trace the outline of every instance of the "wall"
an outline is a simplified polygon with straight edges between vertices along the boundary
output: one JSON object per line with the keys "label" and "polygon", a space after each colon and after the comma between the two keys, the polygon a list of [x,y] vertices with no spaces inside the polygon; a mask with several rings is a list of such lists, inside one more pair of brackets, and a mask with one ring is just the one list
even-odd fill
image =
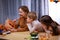
{"label": "wall", "polygon": [[53,20],[60,24],[60,2],[57,3],[53,2],[49,2],[49,14],[52,18]]}

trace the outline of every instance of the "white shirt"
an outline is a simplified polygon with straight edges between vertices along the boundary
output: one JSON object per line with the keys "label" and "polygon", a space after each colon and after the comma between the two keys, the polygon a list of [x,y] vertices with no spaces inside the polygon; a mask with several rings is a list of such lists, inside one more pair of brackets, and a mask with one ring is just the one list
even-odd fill
{"label": "white shirt", "polygon": [[32,32],[36,30],[37,29],[42,30],[41,23],[37,20],[35,20],[31,23],[27,24],[28,26],[29,31]]}

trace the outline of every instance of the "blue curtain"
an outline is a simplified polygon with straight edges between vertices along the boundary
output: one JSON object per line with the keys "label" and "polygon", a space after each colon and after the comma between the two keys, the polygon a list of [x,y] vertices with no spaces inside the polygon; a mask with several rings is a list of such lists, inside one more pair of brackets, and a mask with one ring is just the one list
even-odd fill
{"label": "blue curtain", "polygon": [[19,1],[15,0],[0,0],[0,23],[5,23],[5,21],[7,18],[12,19],[18,18],[16,17],[18,16],[17,9],[17,5],[18,3],[17,2]]}
{"label": "blue curtain", "polygon": [[33,11],[37,12],[37,16],[39,20],[40,18],[40,17],[44,15],[48,15],[49,13],[48,2],[48,0],[31,0],[31,11]]}
{"label": "blue curtain", "polygon": [[48,0],[24,0],[26,1],[22,0],[22,5],[24,5],[28,6],[30,11],[35,11],[37,14],[38,19],[40,19],[40,17],[44,15],[48,15],[49,13],[49,7]]}
{"label": "blue curtain", "polygon": [[30,11],[34,11],[37,12],[38,19],[41,19],[39,18],[43,15],[48,15],[48,0],[0,0],[0,23],[3,23],[4,24],[6,19],[8,18],[13,20],[14,19],[18,17],[19,16],[18,13],[18,7],[24,5],[28,6],[28,7]]}

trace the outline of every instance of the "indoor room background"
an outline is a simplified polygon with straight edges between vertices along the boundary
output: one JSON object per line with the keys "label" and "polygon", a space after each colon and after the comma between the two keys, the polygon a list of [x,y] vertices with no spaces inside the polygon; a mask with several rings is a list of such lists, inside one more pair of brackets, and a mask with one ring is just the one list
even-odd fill
{"label": "indoor room background", "polygon": [[28,6],[29,10],[29,11],[33,11],[37,12],[38,20],[41,16],[42,15],[47,14],[48,16],[48,0],[0,0],[0,23],[3,23],[4,24],[6,19],[8,18],[13,20],[14,19],[18,18],[19,17],[18,12],[18,7],[21,6],[25,5]]}
{"label": "indoor room background", "polygon": [[18,12],[18,7],[21,6],[25,5],[28,6],[30,12],[31,11],[35,11],[37,14],[38,19],[40,19],[41,16],[46,15],[50,15],[52,18],[54,20],[59,23],[60,23],[60,19],[59,21],[60,17],[60,14],[59,16],[60,12],[59,9],[60,11],[60,3],[58,2],[59,3],[51,2],[49,1],[51,0],[0,0],[0,24],[3,23],[4,24],[6,19],[8,18],[12,20],[18,18],[19,17]]}

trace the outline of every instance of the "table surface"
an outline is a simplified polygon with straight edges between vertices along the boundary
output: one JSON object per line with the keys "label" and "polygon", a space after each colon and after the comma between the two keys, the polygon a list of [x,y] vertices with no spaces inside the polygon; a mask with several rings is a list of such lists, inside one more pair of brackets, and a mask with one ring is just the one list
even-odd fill
{"label": "table surface", "polygon": [[9,34],[3,37],[6,39],[13,40],[26,40],[26,39],[29,35],[30,37],[29,32],[15,32],[10,34]]}
{"label": "table surface", "polygon": [[[3,36],[3,38],[10,40],[26,40],[26,38],[30,36],[29,32],[13,32],[13,33]],[[60,36],[54,36],[49,39],[50,40],[60,40]],[[41,32],[41,34],[42,34],[42,33]]]}

